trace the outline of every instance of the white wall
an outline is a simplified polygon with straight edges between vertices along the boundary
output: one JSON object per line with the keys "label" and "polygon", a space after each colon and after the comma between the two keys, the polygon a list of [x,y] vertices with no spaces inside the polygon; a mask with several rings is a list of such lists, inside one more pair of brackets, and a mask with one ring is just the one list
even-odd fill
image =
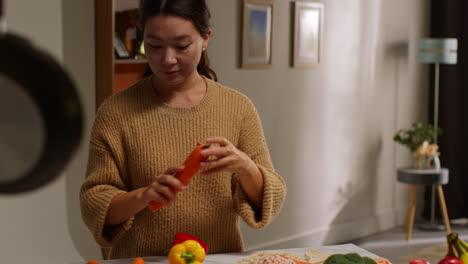
{"label": "white wall", "polygon": [[417,39],[428,31],[428,2],[423,0],[414,1],[398,0],[332,0],[322,1],[325,6],[324,32],[322,65],[315,69],[294,69],[289,66],[290,36],[290,1],[275,1],[273,68],[268,70],[248,70],[238,69],[241,1],[228,1],[210,0],[209,4],[213,15],[213,37],[209,47],[210,56],[221,83],[242,91],[252,98],[260,113],[275,166],[288,183],[289,194],[283,212],[270,226],[260,231],[255,231],[243,226],[246,244],[249,249],[313,246],[323,244],[339,243],[401,224],[405,214],[406,189],[396,182],[396,167],[406,165],[409,155],[405,150],[395,145],[392,138],[397,129],[407,126],[417,119],[425,120],[426,94],[423,67],[416,62],[416,51]]}
{"label": "white wall", "polygon": [[[226,0],[208,0],[212,13],[214,34],[209,46],[209,54],[221,83],[246,93],[255,103],[261,116],[275,166],[288,183],[289,193],[282,214],[266,229],[255,231],[243,226],[246,245],[249,249],[264,248],[300,247],[339,243],[401,224],[405,212],[406,188],[396,182],[395,170],[409,161],[409,153],[393,143],[392,137],[398,128],[406,127],[415,120],[426,120],[426,69],[416,62],[417,39],[428,32],[428,2],[423,0],[325,0],[325,15],[322,65],[315,69],[293,69],[289,67],[290,32],[289,1],[276,1],[274,64],[270,70],[247,70],[238,68],[240,33],[240,1]],[[99,250],[81,221],[78,199],[78,190],[84,175],[86,160],[87,139],[94,112],[94,63],[93,0],[44,0],[40,1],[6,0],[6,15],[10,29],[29,38],[52,53],[66,65],[76,82],[83,100],[86,117],[86,134],[80,149],[60,179],[36,192],[15,196],[0,196],[0,236],[0,255],[3,263],[23,263],[50,264],[100,258]]]}

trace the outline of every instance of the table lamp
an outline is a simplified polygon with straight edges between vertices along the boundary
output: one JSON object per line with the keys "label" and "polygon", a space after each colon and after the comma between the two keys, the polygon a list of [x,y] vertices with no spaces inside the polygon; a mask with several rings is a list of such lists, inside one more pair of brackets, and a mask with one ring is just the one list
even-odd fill
{"label": "table lamp", "polygon": [[[458,42],[456,38],[426,38],[424,39],[420,39],[419,44],[419,62],[425,64],[434,64],[435,69],[434,86],[434,101],[433,124],[436,133],[434,133],[433,143],[437,145],[438,129],[438,116],[439,94],[439,76],[440,72],[439,67],[440,64],[457,64],[457,50]],[[422,225],[421,228],[427,230],[438,230],[443,229],[443,226],[436,224],[434,220],[435,202],[435,185],[432,183],[431,206],[430,224]],[[440,164],[435,173],[447,174],[447,182],[448,180],[448,169],[444,168],[440,169]],[[445,221],[448,221],[446,211],[445,213]],[[450,229],[448,225],[446,229]],[[439,187],[441,189],[440,184]]]}

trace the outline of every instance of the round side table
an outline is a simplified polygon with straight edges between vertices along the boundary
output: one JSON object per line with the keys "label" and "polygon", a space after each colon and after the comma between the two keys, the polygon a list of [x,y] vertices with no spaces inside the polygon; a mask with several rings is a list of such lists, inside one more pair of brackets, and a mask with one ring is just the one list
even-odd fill
{"label": "round side table", "polygon": [[437,189],[441,210],[445,226],[446,233],[450,235],[451,230],[444,196],[442,186],[448,183],[449,179],[449,172],[448,168],[432,169],[399,168],[398,171],[398,181],[404,183],[410,184],[409,196],[407,212],[406,214],[405,229],[407,236],[407,240],[410,240],[413,228],[414,220],[417,185],[432,185],[433,188],[432,193],[431,219],[431,223],[434,223],[435,189]]}

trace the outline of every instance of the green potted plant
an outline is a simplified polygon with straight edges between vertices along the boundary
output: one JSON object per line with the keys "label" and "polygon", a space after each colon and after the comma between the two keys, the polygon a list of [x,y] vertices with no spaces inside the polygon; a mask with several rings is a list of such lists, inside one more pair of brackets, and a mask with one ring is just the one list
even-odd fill
{"label": "green potted plant", "polygon": [[434,139],[436,132],[438,136],[442,134],[442,128],[435,129],[431,124],[425,126],[420,122],[416,122],[408,129],[401,129],[397,132],[393,138],[394,141],[408,148],[413,154],[415,161],[414,167],[422,169],[436,167],[440,167],[440,163],[438,158],[439,154],[438,149],[438,145],[434,143]]}

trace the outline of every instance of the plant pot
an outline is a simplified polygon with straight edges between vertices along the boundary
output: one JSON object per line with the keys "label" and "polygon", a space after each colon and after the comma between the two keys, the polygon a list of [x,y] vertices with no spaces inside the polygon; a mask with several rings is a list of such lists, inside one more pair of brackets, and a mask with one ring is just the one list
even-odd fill
{"label": "plant pot", "polygon": [[414,168],[421,169],[434,169],[432,168],[440,169],[440,162],[439,153],[437,153],[434,156],[428,155],[421,156],[416,153],[413,153],[414,159]]}

